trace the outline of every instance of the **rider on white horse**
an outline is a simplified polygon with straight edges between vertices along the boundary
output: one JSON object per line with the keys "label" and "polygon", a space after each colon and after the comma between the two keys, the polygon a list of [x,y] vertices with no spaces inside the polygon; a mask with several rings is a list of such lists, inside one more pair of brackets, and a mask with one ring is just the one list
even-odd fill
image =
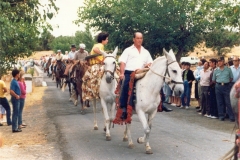
{"label": "rider on white horse", "polygon": [[149,67],[153,61],[151,56],[148,50],[145,49],[142,45],[143,40],[143,36],[142,33],[138,32],[135,32],[133,38],[133,42],[135,43],[131,46],[125,49],[119,59],[120,65],[120,79],[122,80],[124,79],[122,86],[122,89],[120,99],[120,107],[122,108],[123,112],[121,118],[122,119],[126,119],[127,117],[127,112],[126,107],[127,109],[128,93],[130,77],[130,74],[136,70],[139,69],[146,67]]}

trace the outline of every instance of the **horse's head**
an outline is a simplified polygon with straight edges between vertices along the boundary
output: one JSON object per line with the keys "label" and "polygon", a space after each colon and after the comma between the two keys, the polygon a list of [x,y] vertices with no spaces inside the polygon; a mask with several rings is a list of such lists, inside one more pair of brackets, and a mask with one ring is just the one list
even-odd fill
{"label": "horse's head", "polygon": [[176,60],[175,54],[173,53],[172,49],[168,52],[164,49],[163,48],[163,52],[167,60],[167,66],[165,76],[169,76],[169,78],[164,78],[165,82],[168,83],[169,87],[174,91],[175,96],[179,96],[183,93],[184,89],[182,77],[182,72],[178,63]]}
{"label": "horse's head", "polygon": [[116,47],[113,53],[110,53],[108,54],[102,51],[101,52],[104,57],[105,58],[103,62],[104,62],[104,73],[106,76],[106,81],[107,83],[111,83],[114,78],[114,73],[116,70],[116,58],[115,60],[118,51],[118,47]]}

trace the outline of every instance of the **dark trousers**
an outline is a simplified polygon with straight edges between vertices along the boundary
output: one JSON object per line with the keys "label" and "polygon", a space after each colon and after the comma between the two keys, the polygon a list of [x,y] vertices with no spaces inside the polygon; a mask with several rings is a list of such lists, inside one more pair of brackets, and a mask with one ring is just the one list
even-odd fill
{"label": "dark trousers", "polygon": [[224,110],[226,106],[227,110],[227,114],[228,114],[230,119],[234,120],[235,119],[232,108],[230,102],[230,95],[229,97],[230,92],[230,88],[231,86],[229,84],[225,85],[221,85],[217,83],[215,87],[216,98],[217,100],[218,110],[218,114],[219,118],[223,118],[225,117],[225,113]]}
{"label": "dark trousers", "polygon": [[0,103],[6,111],[7,124],[10,125],[12,124],[11,119],[11,110],[10,106],[6,97],[2,98],[0,98]]}
{"label": "dark trousers", "polygon": [[209,99],[209,95],[208,94],[209,90],[209,86],[201,86],[201,92],[202,90],[201,98],[202,110],[202,114],[206,114],[209,115],[210,114]]}
{"label": "dark trousers", "polygon": [[128,94],[129,86],[130,76],[133,71],[129,71],[125,70],[124,75],[125,77],[122,83],[122,86],[120,98],[120,106],[122,109],[126,109],[127,107],[128,98]]}
{"label": "dark trousers", "polygon": [[210,106],[210,115],[213,116],[218,117],[218,114],[217,103],[215,91],[215,87],[210,87],[209,90],[210,94],[210,98],[209,102]]}

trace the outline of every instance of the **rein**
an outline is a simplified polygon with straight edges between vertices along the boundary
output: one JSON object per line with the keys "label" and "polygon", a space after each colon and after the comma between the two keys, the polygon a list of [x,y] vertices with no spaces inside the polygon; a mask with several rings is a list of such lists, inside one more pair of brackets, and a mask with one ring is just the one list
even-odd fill
{"label": "rein", "polygon": [[[151,71],[155,74],[161,77],[163,77],[164,82],[167,82],[165,80],[166,78],[169,79],[168,85],[169,84],[173,83],[174,84],[172,88],[173,91],[177,83],[178,84],[183,84],[183,82],[177,82],[171,79],[168,69],[169,65],[170,65],[175,62],[177,61],[173,61],[169,63],[167,63],[167,65],[166,70],[164,76],[157,73],[150,68]],[[167,75],[169,76],[166,76]]]}

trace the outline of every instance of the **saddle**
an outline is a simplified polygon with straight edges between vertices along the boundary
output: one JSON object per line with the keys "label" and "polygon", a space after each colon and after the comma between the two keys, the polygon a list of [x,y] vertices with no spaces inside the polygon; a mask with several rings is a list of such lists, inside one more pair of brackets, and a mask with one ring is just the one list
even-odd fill
{"label": "saddle", "polygon": [[135,72],[135,80],[137,80],[143,78],[149,70],[149,68],[145,68],[137,70]]}

